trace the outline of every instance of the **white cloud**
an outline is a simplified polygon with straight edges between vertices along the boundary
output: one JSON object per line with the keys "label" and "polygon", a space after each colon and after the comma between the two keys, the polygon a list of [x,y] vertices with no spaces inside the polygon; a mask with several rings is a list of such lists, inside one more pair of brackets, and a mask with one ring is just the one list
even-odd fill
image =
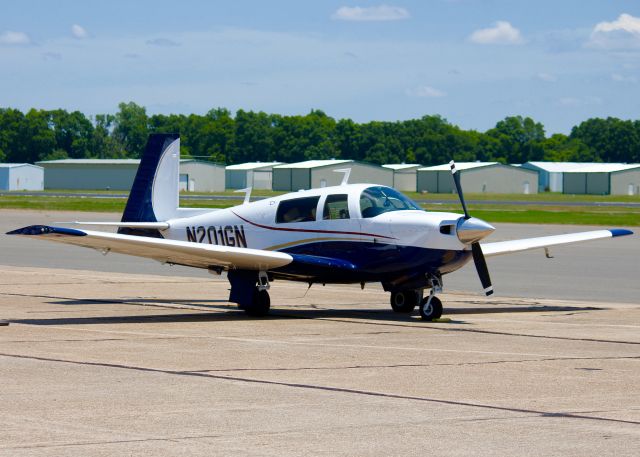
{"label": "white cloud", "polygon": [[471,41],[477,44],[507,44],[511,45],[524,43],[521,33],[518,29],[514,27],[507,21],[497,21],[493,27],[477,30],[472,33],[469,38]]}
{"label": "white cloud", "polygon": [[557,81],[557,77],[555,75],[543,72],[537,74],[537,78],[543,81],[548,82],[555,82]]}
{"label": "white cloud", "polygon": [[590,96],[584,97],[564,97],[559,99],[558,101],[561,106],[572,107],[580,107],[596,105],[600,105],[604,102],[600,97]]}
{"label": "white cloud", "polygon": [[616,20],[609,22],[604,21],[596,24],[591,34],[588,46],[603,49],[613,49],[640,48],[640,17],[635,17],[623,12]]}
{"label": "white cloud", "polygon": [[616,73],[615,73],[611,75],[612,82],[613,81],[618,82],[633,83],[637,83],[638,79],[634,76],[627,76]]}
{"label": "white cloud", "polygon": [[78,39],[83,39],[88,37],[89,35],[86,29],[83,27],[77,24],[73,24],[71,27],[71,32],[74,37]]}
{"label": "white cloud", "polygon": [[26,45],[31,43],[31,39],[26,33],[22,32],[8,31],[4,31],[0,36],[0,44],[9,45]]}
{"label": "white cloud", "polygon": [[444,97],[447,95],[446,92],[437,89],[430,86],[420,86],[413,89],[408,90],[407,94],[414,97],[429,98],[435,98]]}
{"label": "white cloud", "polygon": [[151,46],[166,47],[177,47],[181,44],[177,42],[166,38],[157,38],[155,39],[148,40],[147,39],[146,44]]}
{"label": "white cloud", "polygon": [[352,21],[391,21],[407,19],[410,17],[409,11],[402,7],[383,5],[367,7],[352,7],[344,6],[335,11],[331,18],[335,20]]}
{"label": "white cloud", "polygon": [[606,32],[604,33],[619,31],[623,31],[634,34],[640,35],[640,19],[624,13],[619,16],[617,20],[610,22],[602,22],[597,24],[594,29],[594,32]]}

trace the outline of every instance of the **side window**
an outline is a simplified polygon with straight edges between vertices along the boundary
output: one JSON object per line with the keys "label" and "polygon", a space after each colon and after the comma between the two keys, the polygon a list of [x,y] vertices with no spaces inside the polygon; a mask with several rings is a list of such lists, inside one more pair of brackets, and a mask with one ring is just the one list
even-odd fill
{"label": "side window", "polygon": [[339,194],[335,195],[328,195],[326,198],[323,211],[323,220],[344,219],[349,219],[348,198],[348,194]]}
{"label": "side window", "polygon": [[316,217],[316,209],[320,196],[309,197],[286,200],[280,202],[276,214],[276,223],[287,223],[300,222],[315,221]]}

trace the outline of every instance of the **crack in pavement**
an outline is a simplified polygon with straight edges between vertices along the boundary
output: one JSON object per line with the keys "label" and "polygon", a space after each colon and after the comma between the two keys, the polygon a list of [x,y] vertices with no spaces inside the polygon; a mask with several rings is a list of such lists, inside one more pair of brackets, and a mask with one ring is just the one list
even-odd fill
{"label": "crack in pavement", "polygon": [[224,376],[205,373],[185,371],[169,370],[103,362],[87,362],[16,354],[0,353],[0,356],[11,358],[77,365],[120,369],[148,373],[164,374],[174,376],[191,377],[265,385],[317,391],[350,394],[370,397],[413,401],[487,410],[526,414],[542,418],[555,418],[617,423],[622,424],[640,425],[640,421],[617,419],[595,416],[590,416],[579,413],[545,411],[514,407],[509,407],[487,404],[405,395],[379,392],[348,388],[289,382],[265,380],[235,376]]}
{"label": "crack in pavement", "polygon": [[0,449],[34,449],[45,448],[66,447],[89,446],[94,445],[117,444],[123,444],[147,442],[177,442],[183,440],[214,438],[219,438],[224,435],[194,435],[192,436],[171,437],[163,438],[143,438],[135,439],[113,440],[90,441],[70,443],[57,443],[39,444],[3,447],[0,447]]}
{"label": "crack in pavement", "polygon": [[300,371],[309,371],[370,369],[393,368],[423,368],[443,366],[449,366],[453,367],[460,366],[477,366],[499,364],[564,361],[594,361],[617,360],[640,360],[640,356],[613,356],[609,357],[564,357],[510,360],[501,360],[477,362],[444,363],[422,364],[401,364],[379,365],[360,365],[344,366],[322,367],[271,368],[241,368],[219,369],[197,370],[187,370],[188,372],[199,373],[238,372],[255,371],[259,372]]}
{"label": "crack in pavement", "polygon": [[0,340],[0,343],[11,343],[15,344],[26,343],[47,343],[70,342],[98,342],[121,341],[125,341],[166,340],[195,339],[193,338],[202,339],[199,337],[193,337],[186,335],[185,336],[159,337],[154,336],[135,338],[90,338],[84,339],[80,338],[70,339],[59,339],[37,340]]}

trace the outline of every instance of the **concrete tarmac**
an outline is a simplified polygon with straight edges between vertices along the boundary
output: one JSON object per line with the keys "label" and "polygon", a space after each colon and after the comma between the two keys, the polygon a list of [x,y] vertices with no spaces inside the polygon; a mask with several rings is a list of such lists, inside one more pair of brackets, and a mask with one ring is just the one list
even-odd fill
{"label": "concrete tarmac", "polygon": [[[472,265],[445,278],[448,292],[442,296],[449,322],[425,323],[416,317],[391,313],[387,295],[378,286],[315,286],[277,281],[272,284],[272,316],[262,319],[250,319],[226,301],[228,282],[196,270],[158,265],[154,262],[16,237],[0,236],[0,318],[11,323],[0,328],[0,456],[92,456],[137,455],[153,456],[424,455],[560,455],[636,456],[640,447],[640,308],[638,301],[638,235],[556,249],[551,261],[538,252],[493,258],[488,261],[499,294],[494,298],[481,297]],[[1,211],[0,228],[3,232],[23,225],[80,219],[117,220],[117,215]],[[495,240],[591,229],[583,227],[500,225]]]}
{"label": "concrete tarmac", "polygon": [[415,316],[393,314],[387,305],[388,295],[376,287],[331,286],[306,289],[306,285],[276,281],[271,289],[273,312],[269,318],[251,319],[226,302],[227,282],[197,277],[149,275],[0,265],[0,317],[12,323],[0,331],[0,456],[101,456],[124,455],[165,456],[296,456],[300,455],[359,456],[561,455],[637,456],[640,445],[640,305],[516,298],[489,299],[460,293],[442,295],[451,323],[424,323]]}

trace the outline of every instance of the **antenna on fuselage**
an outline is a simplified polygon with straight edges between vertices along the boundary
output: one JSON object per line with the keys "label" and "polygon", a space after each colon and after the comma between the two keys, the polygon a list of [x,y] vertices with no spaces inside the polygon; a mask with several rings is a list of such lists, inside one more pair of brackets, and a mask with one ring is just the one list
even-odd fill
{"label": "antenna on fuselage", "polygon": [[343,169],[337,169],[332,171],[337,172],[339,172],[344,173],[342,181],[340,184],[340,185],[344,185],[348,184],[349,176],[350,178],[351,168],[345,168]]}
{"label": "antenna on fuselage", "polygon": [[246,204],[250,202],[251,193],[252,191],[252,187],[246,187],[248,188],[240,189],[233,192],[238,193],[245,192],[245,196],[244,199],[243,204]]}

